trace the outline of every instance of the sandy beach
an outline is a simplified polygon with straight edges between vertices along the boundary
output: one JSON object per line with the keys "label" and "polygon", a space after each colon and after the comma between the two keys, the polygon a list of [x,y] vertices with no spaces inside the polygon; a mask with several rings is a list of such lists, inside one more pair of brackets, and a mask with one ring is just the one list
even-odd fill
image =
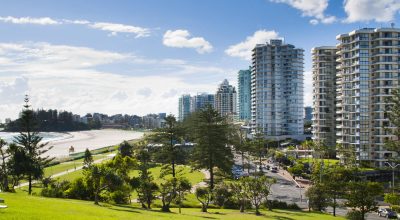
{"label": "sandy beach", "polygon": [[143,136],[143,132],[131,131],[120,130],[108,129],[103,130],[95,130],[75,132],[69,132],[67,138],[60,140],[49,141],[49,146],[55,146],[50,150],[46,154],[56,157],[68,156],[69,152],[69,148],[73,145],[75,152],[83,152],[87,148],[90,150],[113,145],[118,144],[125,140],[131,140],[140,138]]}

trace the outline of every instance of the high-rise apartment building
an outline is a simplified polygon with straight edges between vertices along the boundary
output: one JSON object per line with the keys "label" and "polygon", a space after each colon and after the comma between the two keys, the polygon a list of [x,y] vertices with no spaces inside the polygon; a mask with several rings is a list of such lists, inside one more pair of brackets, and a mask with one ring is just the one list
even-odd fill
{"label": "high-rise apartment building", "polygon": [[308,106],[304,107],[304,123],[308,122],[306,123],[308,123],[312,121],[312,114],[313,110],[311,106]]}
{"label": "high-rise apartment building", "polygon": [[190,115],[191,111],[190,112],[191,106],[191,96],[188,94],[184,95],[182,95],[179,99],[179,105],[178,114],[179,112],[178,119],[179,121],[183,121],[186,117]]}
{"label": "high-rise apartment building", "polygon": [[246,121],[250,121],[251,119],[251,69],[247,70],[240,70],[238,73],[238,102],[239,120]]}
{"label": "high-rise apartment building", "polygon": [[215,102],[215,95],[213,94],[203,93],[199,93],[191,98],[191,107],[190,111],[193,112],[200,110],[209,105],[214,108]]}
{"label": "high-rise apartment building", "polygon": [[332,148],[334,151],[336,144],[336,134],[335,130],[336,124],[335,116],[336,84],[336,69],[337,61],[336,63],[337,55],[336,56],[337,49],[333,46],[314,47],[311,52],[313,65],[312,68],[313,98],[312,135],[312,139]]}
{"label": "high-rise apartment building", "polygon": [[219,86],[217,91],[215,95],[215,109],[223,116],[233,116],[237,114],[237,96],[235,87],[229,84],[228,80],[225,79]]}
{"label": "high-rise apartment building", "polygon": [[304,50],[297,48],[293,45],[289,44],[284,44],[282,40],[271,40],[269,43],[256,45],[252,52],[251,90],[252,114],[251,124],[253,133],[259,128],[269,138],[279,139],[289,137],[297,139],[304,134],[303,121],[303,70]]}
{"label": "high-rise apartment building", "polygon": [[336,37],[339,42],[337,45],[338,62],[337,71],[337,120],[337,143],[341,144],[344,148],[354,152],[358,162],[374,166],[384,166],[384,163],[395,153],[388,150],[384,145],[384,140],[391,136],[384,130],[389,126],[389,122],[385,114],[385,98],[391,95],[391,91],[399,86],[400,29],[396,28],[365,28],[339,35]]}

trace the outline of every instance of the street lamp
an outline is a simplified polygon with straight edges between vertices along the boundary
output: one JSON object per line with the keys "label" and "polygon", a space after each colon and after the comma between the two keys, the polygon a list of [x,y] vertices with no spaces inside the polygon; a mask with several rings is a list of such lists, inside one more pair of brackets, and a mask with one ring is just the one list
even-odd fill
{"label": "street lamp", "polygon": [[392,168],[392,192],[394,195],[394,169],[398,166],[400,165],[400,164],[395,164],[394,161],[391,165],[389,162],[385,162],[385,164],[386,164]]}

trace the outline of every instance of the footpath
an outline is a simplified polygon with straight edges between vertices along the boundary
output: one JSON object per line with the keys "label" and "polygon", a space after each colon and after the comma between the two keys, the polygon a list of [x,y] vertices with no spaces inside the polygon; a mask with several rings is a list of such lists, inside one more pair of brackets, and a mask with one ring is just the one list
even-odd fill
{"label": "footpath", "polygon": [[[78,167],[70,169],[67,170],[62,172],[51,175],[50,178],[56,178],[67,174],[73,172],[78,171],[83,169],[83,166],[78,166]],[[92,163],[96,164],[100,163],[111,158],[115,156],[115,154],[108,154],[107,157],[93,161],[95,162]],[[29,185],[29,182],[25,182],[16,186],[15,188],[19,188],[24,187]],[[32,180],[32,184],[38,183],[40,181],[35,181],[37,180],[33,181]]]}

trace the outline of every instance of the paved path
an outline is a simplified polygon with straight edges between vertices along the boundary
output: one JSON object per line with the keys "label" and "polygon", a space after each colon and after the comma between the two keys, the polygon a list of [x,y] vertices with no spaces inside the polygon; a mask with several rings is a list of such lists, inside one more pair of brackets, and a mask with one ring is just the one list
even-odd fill
{"label": "paved path", "polygon": [[[196,189],[199,187],[206,187],[207,185],[208,184],[204,181],[203,181],[201,182],[200,182],[196,184],[193,187],[192,185],[191,193],[195,193]],[[210,174],[208,170],[203,169],[201,170],[200,170],[204,175],[205,176],[204,179],[206,180],[210,179]]]}
{"label": "paved path", "polygon": [[[75,171],[82,170],[83,168],[83,166],[81,166],[71,169],[58,173],[51,175],[50,178],[56,178],[67,174]],[[93,161],[95,162],[92,163],[96,164],[100,163],[106,160],[110,159],[116,155],[114,154],[108,154],[107,157]],[[24,187],[29,185],[29,183],[27,181],[16,186],[15,188],[19,188]],[[36,181],[32,181],[32,185],[33,184],[40,182],[41,181],[34,180]]]}

